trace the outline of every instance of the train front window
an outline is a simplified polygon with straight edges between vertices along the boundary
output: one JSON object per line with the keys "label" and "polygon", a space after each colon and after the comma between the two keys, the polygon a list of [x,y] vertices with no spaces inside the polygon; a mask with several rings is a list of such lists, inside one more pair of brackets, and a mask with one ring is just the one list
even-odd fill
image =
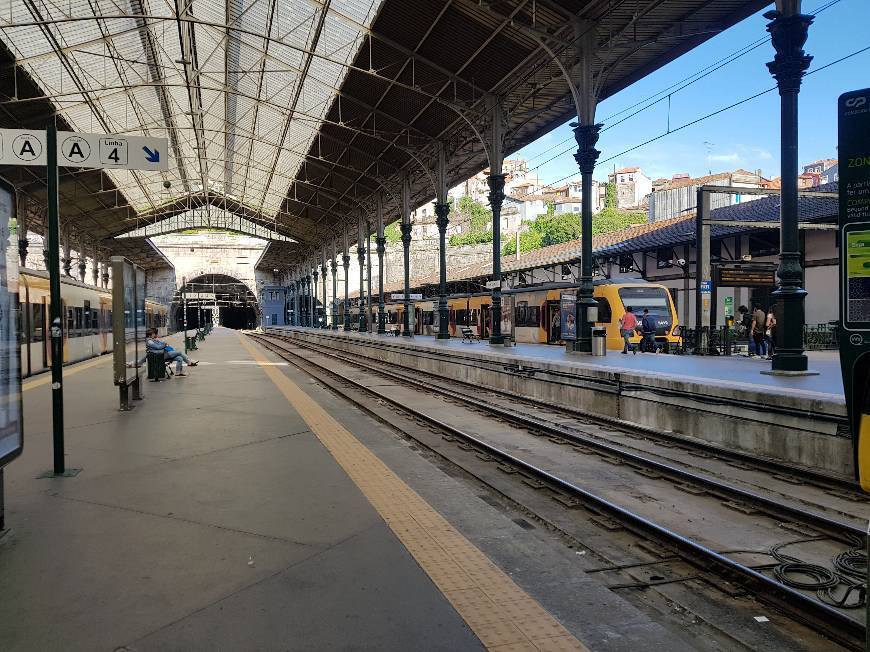
{"label": "train front window", "polygon": [[619,289],[619,297],[625,307],[632,307],[634,313],[640,318],[644,309],[648,309],[651,316],[657,320],[658,329],[663,331],[671,326],[672,320],[671,306],[667,291],[661,287],[625,287]]}

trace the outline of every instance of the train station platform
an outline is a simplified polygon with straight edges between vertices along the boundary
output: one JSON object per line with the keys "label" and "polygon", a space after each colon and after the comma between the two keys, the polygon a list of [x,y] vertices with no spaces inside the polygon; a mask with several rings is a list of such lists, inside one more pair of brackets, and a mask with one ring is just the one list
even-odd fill
{"label": "train station platform", "polygon": [[266,330],[394,362],[400,366],[500,390],[672,432],[721,446],[841,477],[852,477],[852,446],[846,430],[846,410],[837,352],[810,352],[810,365],[817,375],[786,377],[760,373],[771,364],[767,361],[743,357],[687,356],[656,354],[623,355],[612,351],[601,357],[572,354],[559,346],[524,344],[506,347],[489,345],[486,341],[467,343],[458,338],[446,340],[418,336],[407,338],[384,335],[280,326]]}
{"label": "train station platform", "polygon": [[145,384],[145,398],[130,412],[120,412],[108,356],[66,368],[65,378],[67,477],[52,477],[50,388],[45,376],[24,383],[25,446],[23,455],[5,469],[6,530],[0,537],[0,628],[3,650],[323,650],[327,649],[428,650],[629,650],[652,646],[673,650],[691,649],[684,639],[577,568],[582,559],[545,529],[536,528],[481,493],[481,489],[429,461],[386,426],[365,415],[242,334],[217,327],[194,354],[201,362],[187,377]]}

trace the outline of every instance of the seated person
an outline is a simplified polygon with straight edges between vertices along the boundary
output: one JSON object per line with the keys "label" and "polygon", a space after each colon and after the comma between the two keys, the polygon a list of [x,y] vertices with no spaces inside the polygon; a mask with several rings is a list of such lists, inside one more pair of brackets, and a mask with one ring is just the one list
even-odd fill
{"label": "seated person", "polygon": [[182,370],[182,362],[186,363],[192,367],[197,365],[198,361],[190,360],[182,351],[176,351],[169,345],[158,338],[157,329],[151,328],[146,331],[146,348],[147,352],[163,352],[164,360],[174,360],[176,363],[176,376],[187,376]]}

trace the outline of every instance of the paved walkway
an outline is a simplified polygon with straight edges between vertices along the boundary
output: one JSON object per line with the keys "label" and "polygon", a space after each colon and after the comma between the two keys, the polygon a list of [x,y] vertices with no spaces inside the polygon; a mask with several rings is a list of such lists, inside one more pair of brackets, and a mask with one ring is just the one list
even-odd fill
{"label": "paved walkway", "polygon": [[[184,378],[145,385],[146,398],[131,413],[118,412],[109,356],[65,369],[67,466],[82,470],[74,478],[39,478],[51,464],[51,417],[49,387],[42,376],[25,383],[25,454],[6,468],[7,531],[0,539],[0,638],[3,650],[294,650],[359,649],[527,650],[585,649],[575,636],[582,621],[592,642],[613,636],[615,622],[626,624],[615,649],[629,649],[645,641],[674,642],[666,632],[615,595],[584,578],[582,588],[574,587],[567,568],[576,563],[571,551],[554,555],[541,546],[542,532],[528,532],[357,411],[231,330],[216,329],[200,347],[201,365]],[[542,587],[535,598],[512,577],[525,574]],[[595,603],[591,608],[569,598],[579,591]],[[478,535],[473,544],[451,521]],[[511,559],[511,577],[500,569]]]}

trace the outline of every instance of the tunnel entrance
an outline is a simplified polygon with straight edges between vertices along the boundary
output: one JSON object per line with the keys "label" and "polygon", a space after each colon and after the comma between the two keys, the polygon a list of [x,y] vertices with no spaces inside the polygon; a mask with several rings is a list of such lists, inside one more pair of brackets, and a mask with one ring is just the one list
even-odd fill
{"label": "tunnel entrance", "polygon": [[208,323],[224,326],[235,329],[254,329],[258,324],[259,309],[256,297],[244,283],[233,277],[221,274],[205,274],[187,281],[181,289],[177,291],[173,300],[173,313],[176,330],[184,330],[185,316],[184,304],[186,301],[186,324],[188,329],[199,328]]}

